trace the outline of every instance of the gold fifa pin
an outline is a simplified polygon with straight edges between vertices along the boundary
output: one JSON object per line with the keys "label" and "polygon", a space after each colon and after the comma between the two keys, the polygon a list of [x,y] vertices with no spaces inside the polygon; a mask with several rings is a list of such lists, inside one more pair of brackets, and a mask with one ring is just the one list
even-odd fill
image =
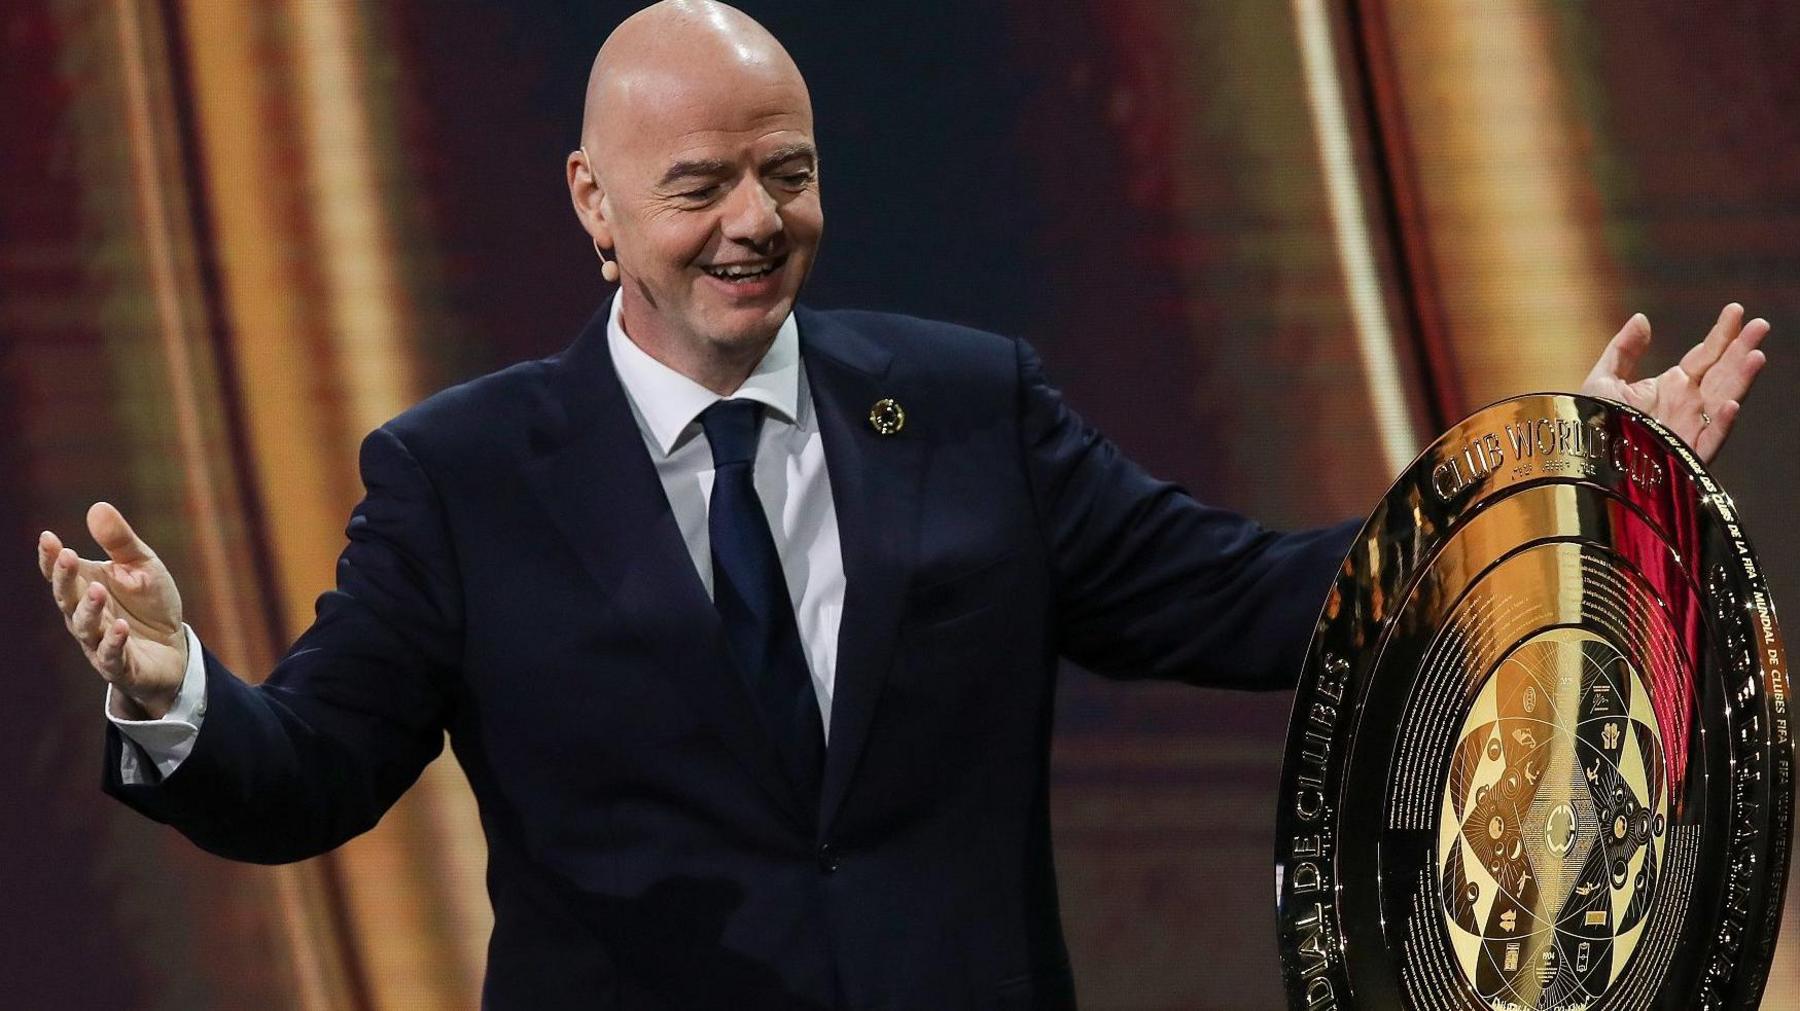
{"label": "gold fifa pin", "polygon": [[901,431],[904,426],[906,418],[905,412],[898,402],[891,398],[881,398],[871,407],[868,417],[871,426],[879,435],[892,436]]}

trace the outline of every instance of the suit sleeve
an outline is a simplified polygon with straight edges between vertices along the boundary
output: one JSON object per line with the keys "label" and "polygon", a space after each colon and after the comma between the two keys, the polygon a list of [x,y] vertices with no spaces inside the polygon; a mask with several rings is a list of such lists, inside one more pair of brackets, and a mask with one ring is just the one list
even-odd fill
{"label": "suit sleeve", "polygon": [[1180,487],[1151,477],[1066,406],[1060,393],[1048,384],[1033,349],[1019,341],[1020,430],[1031,489],[1054,572],[1058,648],[1065,657],[1108,677],[1173,679],[1204,685],[1259,689],[1292,689],[1328,589],[1361,522],[1354,520],[1318,530],[1289,533],[1271,531],[1242,516],[1198,502]]}
{"label": "suit sleeve", "polygon": [[235,676],[210,652],[205,652],[205,718],[189,754],[169,775],[130,785],[120,777],[120,748],[128,746],[115,726],[107,726],[105,789],[134,809],[176,827],[204,849],[229,858],[268,863],[298,860],[327,851],[372,826],[440,751],[451,704],[450,685],[461,649],[460,585],[442,510],[428,477],[397,435],[383,427],[364,439],[359,462],[366,493],[347,525],[348,544],[337,562],[337,587],[318,598],[315,619],[262,684],[251,686]]}

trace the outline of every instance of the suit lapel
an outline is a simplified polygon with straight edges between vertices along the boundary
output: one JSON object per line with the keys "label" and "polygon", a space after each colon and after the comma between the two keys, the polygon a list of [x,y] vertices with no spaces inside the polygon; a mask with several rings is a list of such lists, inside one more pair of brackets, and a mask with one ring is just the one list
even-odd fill
{"label": "suit lapel", "polygon": [[898,388],[890,375],[892,353],[835,319],[800,308],[798,318],[802,354],[819,419],[842,548],[847,588],[840,628],[829,740],[818,821],[821,835],[829,830],[852,780],[893,655],[896,632],[913,564],[924,447],[917,424],[888,437],[876,433],[868,418],[871,407],[886,396],[908,404],[907,391]]}
{"label": "suit lapel", "polygon": [[810,833],[816,813],[803,811],[755,712],[754,703],[732,665],[719,616],[699,579],[612,363],[606,337],[607,313],[602,308],[571,347],[552,364],[549,396],[532,439],[533,456],[524,466],[525,479],[612,605],[616,620],[636,634],[706,724],[741,761],[759,785]]}

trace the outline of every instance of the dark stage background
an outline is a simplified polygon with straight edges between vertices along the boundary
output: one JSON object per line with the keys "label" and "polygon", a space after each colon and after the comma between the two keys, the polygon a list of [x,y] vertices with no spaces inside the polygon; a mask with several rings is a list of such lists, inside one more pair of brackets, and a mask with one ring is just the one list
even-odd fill
{"label": "dark stage background", "polygon": [[[1571,388],[1630,311],[1649,313],[1661,370],[1734,298],[1773,321],[1769,365],[1718,470],[1755,534],[1777,601],[1800,602],[1800,487],[1794,479],[1800,324],[1800,14],[1793,5],[1269,0],[829,2],[744,3],[787,44],[813,88],[828,230],[807,300],[956,320],[1032,339],[1074,404],[1155,472],[1280,527],[1364,514],[1419,445],[1466,411],[1513,392]],[[325,858],[275,870],[222,863],[100,795],[101,690],[62,630],[28,553],[40,528],[78,535],[84,506],[99,497],[121,504],[181,579],[191,624],[240,672],[262,671],[310,618],[357,495],[353,450],[361,434],[436,387],[563,346],[606,294],[561,182],[594,47],[633,4],[192,0],[13,0],[0,13],[0,544],[14,544],[14,564],[0,567],[0,626],[8,646],[0,1004],[19,1007],[464,1006],[475,1003],[488,924],[480,836],[460,772],[440,761],[376,831]],[[1052,798],[1065,921],[1083,1002],[1089,1007],[1272,1008],[1282,1000],[1271,907],[1274,790],[1289,698],[1104,681],[1072,670],[1062,684]],[[1766,1007],[1800,1007],[1800,927],[1792,909]]]}

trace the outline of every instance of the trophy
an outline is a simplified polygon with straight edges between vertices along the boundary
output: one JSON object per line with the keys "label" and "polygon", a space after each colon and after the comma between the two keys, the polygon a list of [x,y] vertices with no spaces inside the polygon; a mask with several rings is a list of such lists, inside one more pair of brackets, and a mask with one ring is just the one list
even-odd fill
{"label": "trophy", "polygon": [[1413,463],[1368,519],[1335,580],[1312,640],[1295,700],[1278,804],[1276,870],[1278,929],[1291,1008],[1626,1010],[1655,1008],[1755,1008],[1763,990],[1778,930],[1791,838],[1794,764],[1787,665],[1766,584],[1731,501],[1686,446],[1652,419],[1619,404],[1571,395],[1529,395],[1489,406],[1450,430]]}

